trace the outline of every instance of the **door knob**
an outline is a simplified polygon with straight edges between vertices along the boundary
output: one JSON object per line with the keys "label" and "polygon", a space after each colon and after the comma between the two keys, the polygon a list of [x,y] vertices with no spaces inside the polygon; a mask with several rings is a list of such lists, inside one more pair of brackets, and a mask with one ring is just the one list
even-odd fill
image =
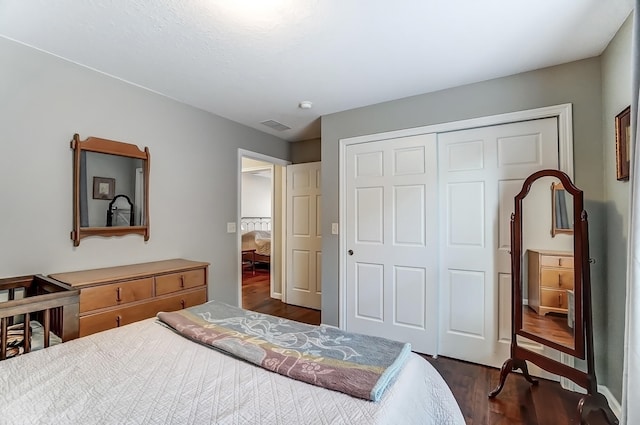
{"label": "door knob", "polygon": [[350,256],[353,255],[354,252],[352,252],[354,251],[350,249],[349,251],[348,249],[348,253]]}

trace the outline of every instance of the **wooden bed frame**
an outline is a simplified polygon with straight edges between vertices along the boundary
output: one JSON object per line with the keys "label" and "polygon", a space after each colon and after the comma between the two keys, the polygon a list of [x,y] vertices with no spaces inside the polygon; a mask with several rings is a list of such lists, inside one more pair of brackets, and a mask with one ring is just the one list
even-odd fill
{"label": "wooden bed frame", "polygon": [[255,264],[259,263],[270,264],[270,256],[257,253],[254,248],[250,250],[244,250],[241,252],[242,256],[242,263],[244,264],[251,265],[255,274]]}
{"label": "wooden bed frame", "polygon": [[254,259],[255,257],[255,263],[263,263],[270,264],[270,256],[261,254],[255,253]]}
{"label": "wooden bed frame", "polygon": [[24,339],[23,346],[25,354],[31,351],[31,335],[30,326],[25,326],[33,320],[40,322],[44,329],[44,347],[48,347],[50,343],[50,332],[61,338],[63,342],[73,339],[78,338],[79,291],[73,288],[42,275],[30,275],[0,279],[0,295],[7,296],[7,301],[0,302],[0,360],[7,359],[7,327],[13,324],[17,316],[23,316],[23,320],[18,321],[25,324],[23,334]]}

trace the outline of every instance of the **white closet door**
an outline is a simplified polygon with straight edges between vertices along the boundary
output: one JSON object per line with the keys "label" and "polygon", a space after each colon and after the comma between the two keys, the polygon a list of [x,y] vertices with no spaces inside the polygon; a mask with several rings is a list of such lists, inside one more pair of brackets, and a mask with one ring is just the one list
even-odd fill
{"label": "white closet door", "polygon": [[344,260],[346,264],[346,328],[350,331],[386,337],[397,340],[411,342],[414,351],[435,354],[437,338],[438,211],[436,135],[429,134],[351,145],[346,148],[345,162],[346,192],[346,250]]}
{"label": "white closet door", "polygon": [[321,261],[322,249],[320,219],[321,198],[320,191],[320,162],[287,165],[287,203],[286,282],[286,303],[316,309],[321,309]]}
{"label": "white closet door", "polygon": [[508,358],[511,333],[510,219],[514,206],[514,196],[519,192],[526,177],[536,171],[548,168],[559,168],[557,118],[549,118],[438,134],[440,211],[440,324],[439,353],[446,356],[498,367]]}

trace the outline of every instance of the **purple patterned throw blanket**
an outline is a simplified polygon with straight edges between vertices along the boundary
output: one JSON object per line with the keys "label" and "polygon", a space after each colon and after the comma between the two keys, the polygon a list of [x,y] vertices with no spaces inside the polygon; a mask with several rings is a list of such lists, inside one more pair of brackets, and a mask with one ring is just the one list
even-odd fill
{"label": "purple patterned throw blanket", "polygon": [[268,315],[245,310],[215,301],[211,301],[202,305],[171,313],[161,312],[156,315],[160,321],[183,336],[280,374],[315,385],[345,393],[360,398],[378,401],[402,367],[410,352],[410,344],[393,341],[383,338],[345,332],[333,327],[309,325]]}

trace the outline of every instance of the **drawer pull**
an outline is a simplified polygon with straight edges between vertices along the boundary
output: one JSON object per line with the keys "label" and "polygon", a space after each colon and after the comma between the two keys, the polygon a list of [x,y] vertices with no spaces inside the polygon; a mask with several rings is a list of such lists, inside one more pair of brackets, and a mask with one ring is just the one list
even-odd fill
{"label": "drawer pull", "polygon": [[183,288],[184,288],[184,275],[180,275],[180,287]]}
{"label": "drawer pull", "polygon": [[121,316],[119,315],[117,316],[116,317],[116,327],[120,327],[121,323]]}
{"label": "drawer pull", "polygon": [[116,291],[116,300],[117,302],[121,302],[122,301],[121,296],[121,289],[119,286]]}
{"label": "drawer pull", "polygon": [[561,274],[558,274],[558,286],[561,287],[562,287]]}
{"label": "drawer pull", "polygon": [[183,298],[180,302],[182,310],[183,309],[185,308],[185,302]]}

